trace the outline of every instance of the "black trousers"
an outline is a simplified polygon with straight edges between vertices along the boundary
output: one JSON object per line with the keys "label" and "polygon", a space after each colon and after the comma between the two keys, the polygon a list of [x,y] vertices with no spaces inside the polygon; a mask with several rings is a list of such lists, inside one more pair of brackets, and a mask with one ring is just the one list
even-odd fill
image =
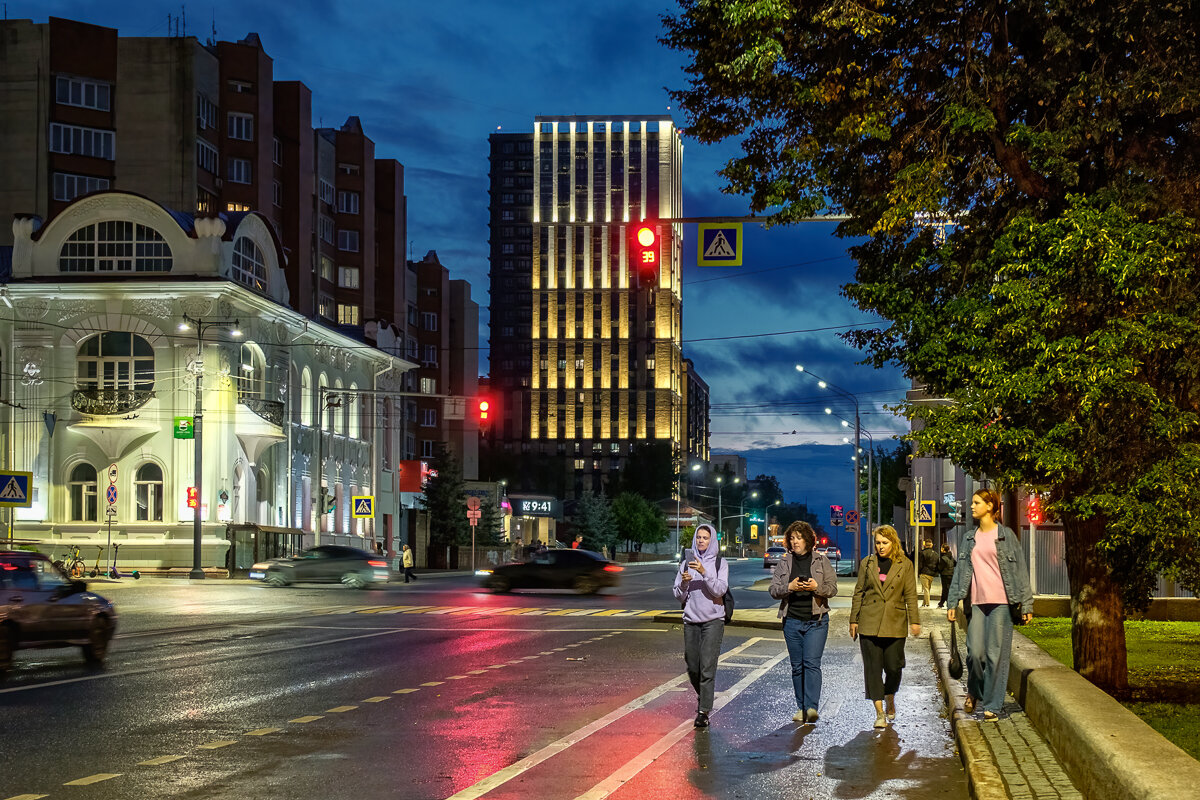
{"label": "black trousers", "polygon": [[941,590],[941,598],[938,604],[939,608],[944,606],[945,601],[948,595],[948,590],[952,579],[952,575],[943,575],[940,576]]}
{"label": "black trousers", "polygon": [[859,635],[859,639],[863,662],[867,699],[883,701],[885,695],[894,695],[899,687],[905,662],[904,650],[905,638],[884,637]]}

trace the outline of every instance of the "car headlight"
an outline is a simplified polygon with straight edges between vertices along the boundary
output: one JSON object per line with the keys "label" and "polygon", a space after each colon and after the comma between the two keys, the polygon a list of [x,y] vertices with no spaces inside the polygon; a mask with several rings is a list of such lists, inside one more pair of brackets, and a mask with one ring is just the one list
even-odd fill
{"label": "car headlight", "polygon": [[477,569],[475,573],[476,576],[485,576],[493,574],[493,570],[487,569]]}

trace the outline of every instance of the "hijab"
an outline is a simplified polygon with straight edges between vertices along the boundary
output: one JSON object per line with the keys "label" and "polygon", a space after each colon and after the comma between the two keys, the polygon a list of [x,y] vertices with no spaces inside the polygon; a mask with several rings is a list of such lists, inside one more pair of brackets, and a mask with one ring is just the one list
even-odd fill
{"label": "hijab", "polygon": [[[716,558],[719,551],[719,543],[715,529],[711,525],[704,524],[697,526],[693,536],[692,549],[695,558],[701,561],[706,573],[715,576],[717,568]],[[706,550],[702,552],[698,548],[697,535],[702,529],[707,529],[710,536],[709,544]]]}

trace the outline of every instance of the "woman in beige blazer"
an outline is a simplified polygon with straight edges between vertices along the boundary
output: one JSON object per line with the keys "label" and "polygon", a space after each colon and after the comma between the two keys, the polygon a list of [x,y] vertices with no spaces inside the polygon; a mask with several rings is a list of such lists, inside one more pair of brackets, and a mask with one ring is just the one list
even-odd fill
{"label": "woman in beige blazer", "polygon": [[905,663],[904,653],[905,637],[909,634],[919,636],[921,631],[913,563],[904,555],[896,530],[887,524],[874,529],[876,553],[862,560],[859,566],[857,583],[853,595],[849,630],[851,638],[859,640],[863,661],[867,698],[873,701],[876,712],[875,728],[886,728],[896,717],[895,698]]}

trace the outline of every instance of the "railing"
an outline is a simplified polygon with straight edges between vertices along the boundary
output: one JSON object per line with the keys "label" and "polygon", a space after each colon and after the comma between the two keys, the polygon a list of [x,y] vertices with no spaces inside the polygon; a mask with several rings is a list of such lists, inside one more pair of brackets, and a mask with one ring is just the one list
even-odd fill
{"label": "railing", "polygon": [[71,397],[72,408],[81,413],[91,415],[111,415],[124,414],[142,406],[155,396],[154,390],[85,388],[73,390]]}
{"label": "railing", "polygon": [[277,401],[271,401],[247,395],[239,395],[238,402],[267,422],[276,426],[282,427],[284,418],[284,403]]}

